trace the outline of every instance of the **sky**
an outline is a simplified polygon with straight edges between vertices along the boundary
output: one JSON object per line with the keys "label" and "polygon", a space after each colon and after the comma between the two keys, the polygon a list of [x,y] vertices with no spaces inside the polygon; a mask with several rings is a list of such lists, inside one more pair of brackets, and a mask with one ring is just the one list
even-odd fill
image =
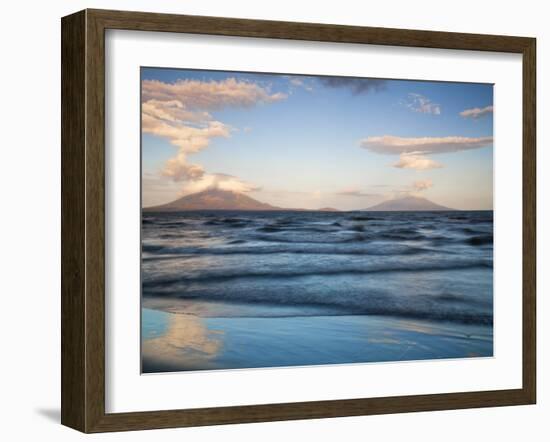
{"label": "sky", "polygon": [[241,192],[260,201],[280,207],[313,209],[331,207],[342,210],[364,209],[383,201],[409,195],[423,197],[450,208],[466,210],[493,209],[493,85],[485,84],[252,73],[153,68],[141,68],[142,168],[142,206],[148,207],[169,202],[186,195],[212,188]]}

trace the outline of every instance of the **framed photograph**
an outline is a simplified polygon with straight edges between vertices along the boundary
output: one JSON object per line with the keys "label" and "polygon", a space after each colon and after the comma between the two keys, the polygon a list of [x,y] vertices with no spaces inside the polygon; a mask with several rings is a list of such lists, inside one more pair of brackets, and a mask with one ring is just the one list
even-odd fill
{"label": "framed photograph", "polygon": [[536,401],[535,298],[536,273],[535,38],[95,10],[87,10],[62,18],[62,423],[85,433],[528,404]]}

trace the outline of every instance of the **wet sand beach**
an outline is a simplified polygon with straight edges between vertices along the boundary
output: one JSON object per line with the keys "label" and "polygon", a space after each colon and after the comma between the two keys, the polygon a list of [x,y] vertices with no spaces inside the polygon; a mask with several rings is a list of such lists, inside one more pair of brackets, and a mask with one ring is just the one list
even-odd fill
{"label": "wet sand beach", "polygon": [[[143,308],[142,372],[149,373],[180,371],[296,366],[452,358],[489,357],[493,354],[492,328],[482,325],[362,315],[346,316],[284,316],[260,317],[247,316],[217,317],[201,317],[180,312],[174,307],[171,312]],[[203,310],[209,307],[201,306]],[[217,306],[214,311],[221,309]]]}

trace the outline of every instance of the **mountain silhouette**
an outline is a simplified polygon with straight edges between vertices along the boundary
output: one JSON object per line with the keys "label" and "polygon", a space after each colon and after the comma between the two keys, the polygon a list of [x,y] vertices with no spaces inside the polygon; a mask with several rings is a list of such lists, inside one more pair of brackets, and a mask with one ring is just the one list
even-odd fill
{"label": "mountain silhouette", "polygon": [[437,204],[425,198],[412,196],[411,195],[403,197],[385,201],[376,205],[375,205],[363,210],[368,211],[440,211],[455,210]]}
{"label": "mountain silhouette", "polygon": [[185,196],[166,204],[145,208],[144,211],[184,211],[207,210],[232,210],[255,211],[283,210],[283,209],[261,202],[241,193],[217,189],[207,189],[207,190]]}

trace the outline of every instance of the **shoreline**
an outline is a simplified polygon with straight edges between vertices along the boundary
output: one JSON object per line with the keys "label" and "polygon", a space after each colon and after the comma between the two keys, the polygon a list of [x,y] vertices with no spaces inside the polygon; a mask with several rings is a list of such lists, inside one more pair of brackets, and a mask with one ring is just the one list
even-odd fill
{"label": "shoreline", "polygon": [[[198,302],[193,313],[182,307],[161,309],[142,306],[142,370],[143,374],[182,371],[225,370],[230,369],[291,367],[339,364],[434,360],[493,356],[493,327],[488,325],[477,325],[440,321],[370,315],[362,315],[252,316],[237,316],[226,309],[226,316],[220,315],[227,306],[221,305],[205,306]],[[203,316],[196,315],[202,308]]]}

